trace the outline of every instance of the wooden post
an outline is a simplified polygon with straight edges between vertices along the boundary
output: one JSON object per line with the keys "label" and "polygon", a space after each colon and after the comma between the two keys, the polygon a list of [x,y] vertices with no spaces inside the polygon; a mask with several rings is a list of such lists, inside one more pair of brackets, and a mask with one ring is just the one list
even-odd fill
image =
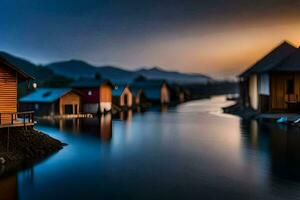
{"label": "wooden post", "polygon": [[15,114],[11,114],[11,123],[13,126],[14,115]]}

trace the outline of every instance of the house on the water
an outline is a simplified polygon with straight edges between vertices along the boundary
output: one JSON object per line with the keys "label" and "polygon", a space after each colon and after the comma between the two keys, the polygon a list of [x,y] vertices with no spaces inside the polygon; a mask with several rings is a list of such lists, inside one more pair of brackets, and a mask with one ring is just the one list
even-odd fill
{"label": "house on the water", "polygon": [[36,115],[41,116],[56,116],[75,115],[79,115],[81,112],[81,98],[79,94],[75,91],[69,88],[38,88],[33,92],[28,95],[23,97],[19,99],[20,105],[20,109],[29,109],[35,111]]}
{"label": "house on the water", "polygon": [[76,90],[81,94],[82,102],[82,111],[85,113],[90,113],[94,114],[99,113],[103,113],[111,111],[112,107],[112,90],[113,86],[111,82],[106,80],[87,79],[83,79],[77,81],[72,84],[72,88]]}
{"label": "house on the water", "polygon": [[170,86],[171,88],[170,93],[171,91],[171,101],[174,102],[178,103],[182,103],[188,100],[190,95],[188,90],[187,90],[183,87],[177,84],[174,84]]}
{"label": "house on the water", "polygon": [[112,93],[113,99],[113,103],[118,106],[121,107],[131,108],[133,105],[133,95],[131,91],[131,90],[128,85],[121,84],[117,84],[113,89]]}
{"label": "house on the water", "polygon": [[287,42],[283,42],[269,53],[244,72],[239,75],[240,83],[240,90],[241,102],[245,107],[249,107],[258,112],[293,112],[300,108],[300,49]]}
{"label": "house on the water", "polygon": [[133,97],[133,102],[135,106],[141,106],[145,104],[146,102],[147,104],[147,100],[143,89],[138,87],[132,87],[131,85],[131,89]]}
{"label": "house on the water", "polygon": [[29,111],[30,112],[17,113],[17,102],[18,84],[22,82],[27,81],[27,85],[30,86],[30,82],[33,78],[6,60],[0,57],[0,128],[6,127],[25,126],[32,126],[34,123],[33,112]]}
{"label": "house on the water", "polygon": [[142,90],[147,100],[148,101],[155,104],[166,104],[170,103],[170,88],[168,84],[165,80],[152,80],[146,79],[148,80],[135,81],[132,83],[131,88],[133,88],[133,90]]}

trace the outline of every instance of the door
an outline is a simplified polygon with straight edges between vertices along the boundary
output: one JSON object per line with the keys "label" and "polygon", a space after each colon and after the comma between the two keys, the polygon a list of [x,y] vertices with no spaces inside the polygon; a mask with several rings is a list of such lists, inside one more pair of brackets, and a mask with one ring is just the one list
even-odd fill
{"label": "door", "polygon": [[73,105],[71,104],[68,104],[64,105],[64,114],[73,114]]}

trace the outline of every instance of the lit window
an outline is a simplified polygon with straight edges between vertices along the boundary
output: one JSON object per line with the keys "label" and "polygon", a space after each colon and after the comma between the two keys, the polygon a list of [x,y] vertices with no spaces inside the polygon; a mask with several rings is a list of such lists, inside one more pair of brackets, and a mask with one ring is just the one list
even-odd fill
{"label": "lit window", "polygon": [[91,96],[92,95],[92,91],[88,91],[88,96]]}

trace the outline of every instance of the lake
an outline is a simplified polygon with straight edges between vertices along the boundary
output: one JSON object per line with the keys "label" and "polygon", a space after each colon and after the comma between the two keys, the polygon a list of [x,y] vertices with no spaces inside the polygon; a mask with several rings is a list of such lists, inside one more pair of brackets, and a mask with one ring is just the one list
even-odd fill
{"label": "lake", "polygon": [[28,169],[19,172],[0,181],[0,199],[6,197],[10,199],[32,200],[39,199],[47,200],[72,199],[219,199],[300,199],[300,127],[291,127],[253,121],[247,121],[231,115],[222,114],[220,107],[233,103],[226,102],[224,98],[220,97],[209,100],[193,101],[174,108],[161,108],[142,113],[123,113],[113,119],[111,115],[107,115],[99,119],[91,119],[51,121],[41,121],[36,128],[68,144],[64,149],[45,160]]}

